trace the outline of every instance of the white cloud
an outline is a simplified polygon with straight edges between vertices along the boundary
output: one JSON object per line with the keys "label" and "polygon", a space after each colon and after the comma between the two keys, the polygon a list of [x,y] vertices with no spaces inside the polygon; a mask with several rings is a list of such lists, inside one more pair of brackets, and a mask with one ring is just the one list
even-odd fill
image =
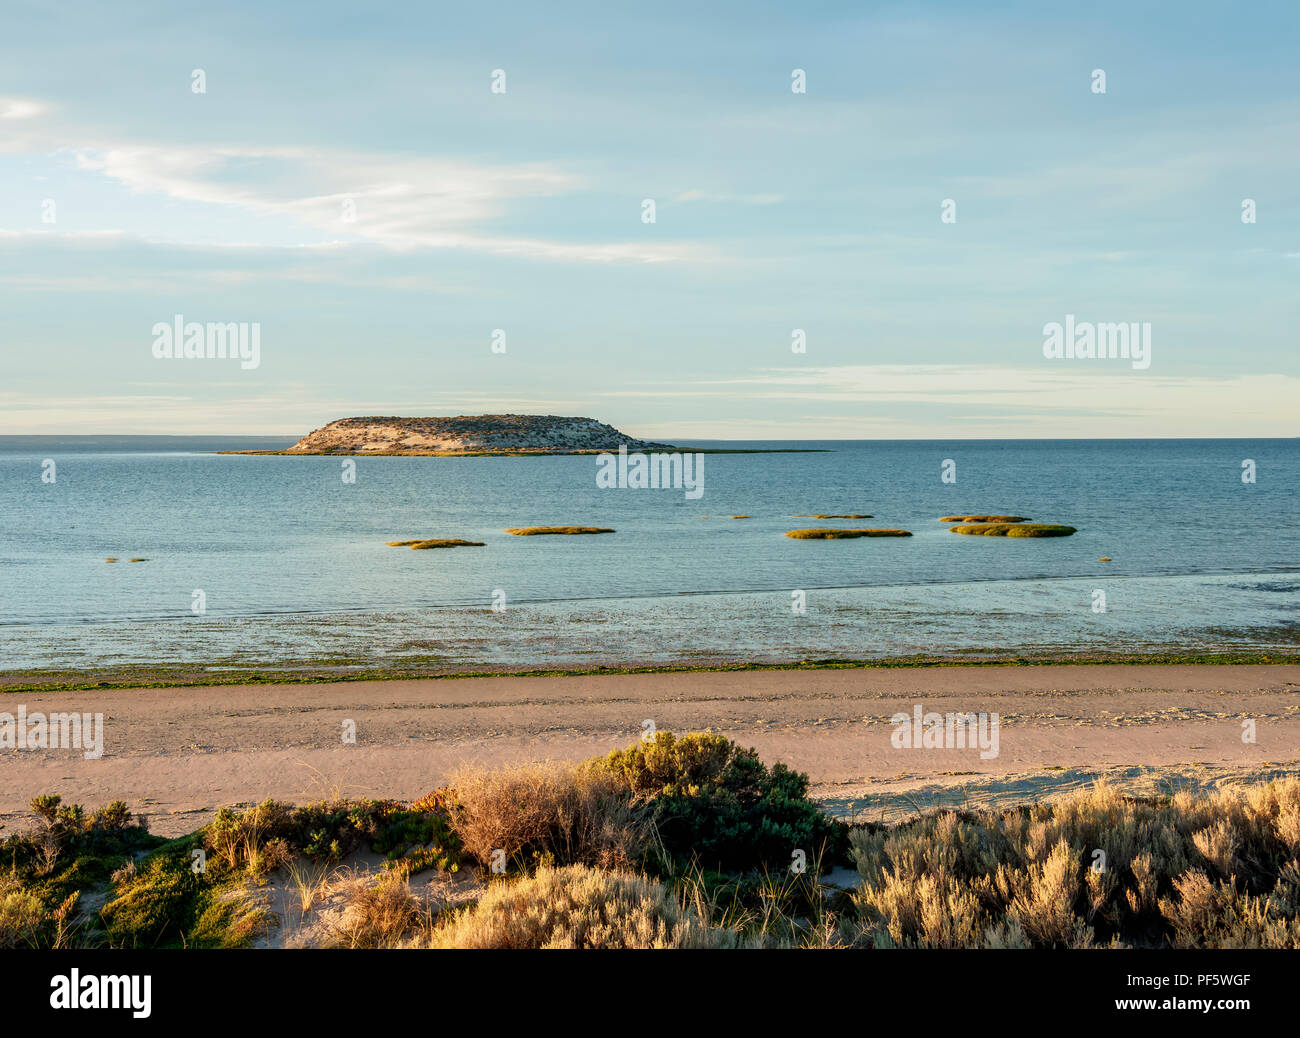
{"label": "white cloud", "polygon": [[49,110],[49,106],[42,102],[31,99],[4,97],[0,97],[0,119],[9,120],[21,120],[30,119],[43,114]]}
{"label": "white cloud", "polygon": [[77,165],[117,181],[134,192],[158,194],[185,201],[230,206],[271,217],[283,217],[314,229],[368,240],[392,248],[453,248],[529,258],[592,262],[652,262],[714,258],[710,250],[659,241],[573,242],[493,233],[484,226],[505,217],[509,203],[570,193],[587,185],[583,179],[545,164],[488,165],[450,159],[393,157],[293,147],[222,147],[206,149],[135,145],[76,149]]}

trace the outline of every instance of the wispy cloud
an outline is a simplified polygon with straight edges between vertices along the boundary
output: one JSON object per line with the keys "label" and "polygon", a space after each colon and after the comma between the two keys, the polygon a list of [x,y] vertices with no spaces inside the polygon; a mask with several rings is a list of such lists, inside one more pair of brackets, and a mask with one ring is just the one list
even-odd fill
{"label": "wispy cloud", "polygon": [[50,108],[46,103],[34,99],[7,97],[0,97],[0,119],[7,120],[22,120],[31,119],[46,113]]}
{"label": "wispy cloud", "polygon": [[476,250],[498,255],[567,261],[652,263],[714,257],[713,252],[682,243],[655,241],[569,241],[492,232],[489,228],[507,216],[510,203],[571,193],[590,186],[584,178],[543,163],[492,165],[453,159],[391,156],[298,147],[247,147],[185,148],[139,145],[76,149],[77,167],[105,176],[138,193],[161,194],[176,200],[234,207],[265,217],[289,219],[301,226],[399,249],[442,248]]}

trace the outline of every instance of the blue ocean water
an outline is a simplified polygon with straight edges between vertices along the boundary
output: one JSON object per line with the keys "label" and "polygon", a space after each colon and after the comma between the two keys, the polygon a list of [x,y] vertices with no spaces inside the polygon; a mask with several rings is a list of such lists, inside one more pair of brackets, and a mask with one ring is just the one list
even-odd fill
{"label": "blue ocean water", "polygon": [[[216,449],[279,448],[288,442],[210,438],[0,437],[0,666],[7,669],[178,660],[284,661],[333,653],[366,658],[436,653],[457,664],[627,663],[706,658],[768,659],[990,649],[1202,647],[1293,644],[1300,601],[1300,533],[1295,524],[1300,440],[887,441],[698,444],[709,447],[819,447],[824,453],[704,455],[704,496],[691,501],[682,490],[601,489],[594,456],[499,458],[358,458],[352,484],[339,457],[222,456]],[[1078,527],[1078,534],[1057,540],[955,536],[937,519],[954,513],[1010,513]],[[903,527],[913,537],[803,542],[782,533],[807,525]],[[615,535],[512,538],[504,527],[568,524],[614,527]],[[421,537],[456,537],[485,542],[485,547],[413,552],[383,542]],[[871,513],[871,520],[813,520],[796,513]],[[794,590],[808,593],[805,614],[790,608]],[[192,612],[195,590],[203,591],[206,614]],[[1255,462],[1256,482],[1241,479],[1246,459]],[[955,463],[955,483],[940,479],[947,460]],[[490,610],[494,592],[504,596],[505,613]],[[1106,595],[1106,612],[1094,610],[1098,589]]]}

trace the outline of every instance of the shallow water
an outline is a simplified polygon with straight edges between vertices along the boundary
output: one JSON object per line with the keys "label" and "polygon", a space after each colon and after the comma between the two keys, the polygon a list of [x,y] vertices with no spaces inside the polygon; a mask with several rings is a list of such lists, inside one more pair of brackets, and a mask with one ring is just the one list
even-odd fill
{"label": "shallow water", "polygon": [[[286,661],[334,654],[379,659],[434,654],[462,664],[539,665],[939,653],[977,649],[1186,649],[1292,644],[1300,601],[1300,538],[1294,520],[1300,461],[1295,440],[859,442],[826,444],[831,453],[705,455],[703,498],[689,501],[681,490],[599,489],[594,458],[360,458],[355,485],[342,482],[342,459],[216,455],[207,450],[284,444],[87,438],[65,441],[0,438],[0,666],[8,669],[177,660]],[[1073,537],[1034,540],[954,536],[937,517],[964,512],[1012,513],[1080,528]],[[806,525],[903,527],[912,538],[798,542],[783,531]],[[503,527],[544,524],[611,525],[618,533],[594,537],[510,537]],[[418,537],[456,537],[486,542],[485,547],[413,552],[383,542]],[[805,512],[871,512],[870,521],[791,518]],[[1243,458],[1257,464],[1258,483],[1241,482]],[[956,484],[939,479],[943,460],[956,461]],[[804,616],[790,609],[796,588],[808,592]],[[41,482],[42,461],[57,464],[57,482]],[[196,589],[204,591],[206,614],[191,612]],[[490,610],[494,592],[504,593],[506,612]],[[1106,593],[1106,612],[1093,611],[1098,590]]]}

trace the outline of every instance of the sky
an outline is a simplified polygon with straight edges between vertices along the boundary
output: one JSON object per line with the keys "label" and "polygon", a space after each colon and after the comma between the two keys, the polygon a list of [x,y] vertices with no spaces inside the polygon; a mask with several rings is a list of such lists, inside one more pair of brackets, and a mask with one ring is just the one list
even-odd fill
{"label": "sky", "polygon": [[[1296,436],[1300,378],[1300,5],[1285,3],[928,3],[391,4],[6,1],[0,20],[0,432],[300,435],[342,416],[508,412],[595,416],[634,435],[663,439],[814,439],[1000,437]],[[1149,368],[1123,358],[1046,357],[1046,326],[1072,322],[1150,324]],[[158,358],[155,325],[186,322],[257,325],[257,367],[223,358]]]}

